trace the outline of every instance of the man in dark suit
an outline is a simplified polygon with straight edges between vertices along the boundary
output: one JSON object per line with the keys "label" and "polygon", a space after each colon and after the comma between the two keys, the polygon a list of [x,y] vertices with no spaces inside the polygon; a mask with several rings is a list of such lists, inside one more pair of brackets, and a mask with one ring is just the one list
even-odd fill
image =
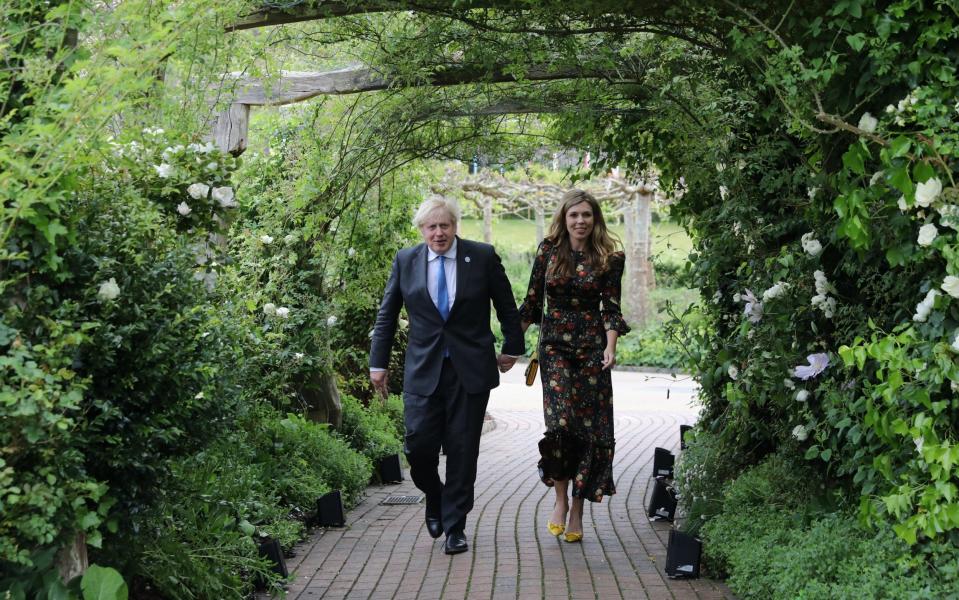
{"label": "man in dark suit", "polygon": [[[472,509],[481,430],[491,389],[499,385],[499,371],[506,372],[525,351],[524,337],[511,287],[500,260],[491,245],[457,238],[456,232],[460,209],[454,202],[435,197],[422,203],[413,219],[425,242],[397,253],[373,330],[370,361],[371,379],[375,389],[384,396],[387,392],[389,355],[401,308],[405,304],[410,323],[404,370],[405,450],[414,484],[426,494],[426,526],[433,539],[446,532],[445,553],[455,554],[469,550],[464,531],[467,513]],[[505,338],[500,356],[496,356],[490,322],[491,300]],[[446,452],[445,485],[438,473],[440,445]]]}

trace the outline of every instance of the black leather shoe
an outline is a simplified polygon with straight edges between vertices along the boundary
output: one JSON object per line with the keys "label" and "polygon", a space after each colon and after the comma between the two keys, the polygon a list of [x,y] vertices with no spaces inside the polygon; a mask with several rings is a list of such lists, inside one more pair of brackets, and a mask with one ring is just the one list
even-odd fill
{"label": "black leather shoe", "polygon": [[451,532],[447,534],[444,549],[445,554],[450,555],[462,553],[467,551],[469,547],[464,534],[460,532]]}
{"label": "black leather shoe", "polygon": [[438,495],[432,496],[427,496],[425,514],[425,521],[428,533],[434,539],[438,538],[443,534],[443,529],[441,515],[441,501]]}
{"label": "black leather shoe", "polygon": [[425,518],[426,527],[429,534],[433,539],[439,538],[443,532],[442,522],[440,518],[427,515]]}

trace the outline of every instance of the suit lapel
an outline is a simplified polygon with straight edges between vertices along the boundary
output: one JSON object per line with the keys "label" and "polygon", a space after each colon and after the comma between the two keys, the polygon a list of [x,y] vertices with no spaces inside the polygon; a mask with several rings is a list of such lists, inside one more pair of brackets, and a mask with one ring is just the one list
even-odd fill
{"label": "suit lapel", "polygon": [[457,309],[465,302],[459,301],[466,298],[465,291],[469,282],[469,276],[472,263],[468,245],[461,239],[457,237],[456,278],[456,298],[450,312],[450,317],[459,310]]}
{"label": "suit lapel", "polygon": [[420,300],[424,301],[435,308],[435,306],[429,293],[428,282],[428,253],[426,244],[421,244],[413,256],[413,262],[416,286],[419,291]]}

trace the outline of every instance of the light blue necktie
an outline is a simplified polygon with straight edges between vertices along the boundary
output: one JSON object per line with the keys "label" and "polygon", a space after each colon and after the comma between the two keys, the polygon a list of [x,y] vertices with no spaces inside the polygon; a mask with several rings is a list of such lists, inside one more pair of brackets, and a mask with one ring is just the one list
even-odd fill
{"label": "light blue necktie", "polygon": [[439,255],[439,269],[437,283],[437,308],[445,322],[449,315],[449,300],[445,270],[445,256]]}

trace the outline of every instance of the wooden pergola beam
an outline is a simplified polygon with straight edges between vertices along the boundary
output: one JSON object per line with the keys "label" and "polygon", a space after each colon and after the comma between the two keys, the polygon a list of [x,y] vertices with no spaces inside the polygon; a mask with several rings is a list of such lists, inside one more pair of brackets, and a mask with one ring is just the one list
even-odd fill
{"label": "wooden pergola beam", "polygon": [[303,101],[321,95],[339,95],[379,91],[395,87],[434,86],[439,87],[477,83],[512,83],[524,81],[549,81],[569,79],[607,78],[622,79],[620,71],[592,69],[579,67],[554,67],[550,65],[534,65],[529,67],[521,78],[502,67],[488,68],[470,65],[451,65],[434,72],[422,81],[406,81],[385,77],[366,67],[354,66],[323,72],[287,72],[278,80],[271,82],[248,78],[236,79],[232,102],[251,106],[280,105]]}
{"label": "wooden pergola beam", "polygon": [[398,2],[394,0],[355,2],[347,0],[333,0],[284,8],[264,8],[244,16],[227,28],[229,30],[242,30],[362,14],[402,11],[435,12],[454,9],[464,10],[476,8],[516,8],[513,3],[502,1],[467,1],[458,3],[441,1],[431,2]]}
{"label": "wooden pergola beam", "polygon": [[[392,79],[363,66],[352,66],[324,72],[288,72],[274,82],[250,78],[237,78],[229,85],[233,86],[233,99],[230,108],[218,114],[213,133],[213,140],[221,150],[237,155],[246,150],[249,115],[251,106],[281,105],[304,101],[320,95],[341,95],[385,90],[396,87],[433,86],[437,87],[481,83],[509,83],[573,79],[604,78],[622,80],[622,73],[637,73],[643,68],[633,65],[621,70],[604,70],[579,67],[554,67],[550,65],[533,65],[520,77],[503,67],[495,67],[491,70],[477,65],[451,65],[436,71],[422,81],[407,81]],[[561,107],[551,109],[525,100],[506,100],[464,111],[460,114],[449,113],[441,116],[514,114],[559,111]]]}

